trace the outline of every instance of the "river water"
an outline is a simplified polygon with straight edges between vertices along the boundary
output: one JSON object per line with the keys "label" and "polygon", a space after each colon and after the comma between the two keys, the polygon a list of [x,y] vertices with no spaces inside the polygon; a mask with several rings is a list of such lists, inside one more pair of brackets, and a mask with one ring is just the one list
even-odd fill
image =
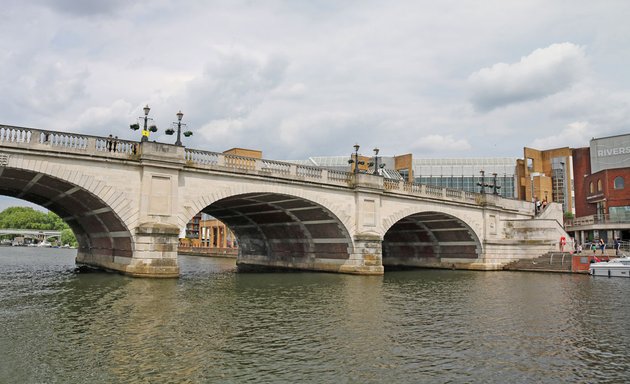
{"label": "river water", "polygon": [[180,257],[181,278],[169,280],[137,279],[109,273],[74,274],[74,250],[0,247],[0,383],[463,383],[627,383],[630,369],[628,320],[630,316],[630,279],[536,273],[427,270],[388,272],[382,277],[310,273],[236,273],[233,259]]}

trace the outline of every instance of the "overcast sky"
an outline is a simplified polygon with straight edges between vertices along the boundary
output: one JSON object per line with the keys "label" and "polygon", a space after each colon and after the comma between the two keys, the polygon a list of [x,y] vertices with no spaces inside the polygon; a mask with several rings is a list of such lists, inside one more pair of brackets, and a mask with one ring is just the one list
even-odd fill
{"label": "overcast sky", "polygon": [[183,140],[186,146],[215,152],[237,147],[260,149],[269,159],[299,159],[324,155],[349,155],[357,142],[365,155],[378,146],[384,156],[411,153],[416,157],[522,157],[525,145],[539,149],[588,146],[588,139],[630,132],[630,1],[565,1],[453,0],[429,1],[313,0],[309,1],[111,0],[4,0],[0,13],[0,124],[34,127],[138,140],[141,134],[128,129],[148,103],[159,132],[150,138],[171,143],[175,138],[163,135],[180,109],[194,136]]}

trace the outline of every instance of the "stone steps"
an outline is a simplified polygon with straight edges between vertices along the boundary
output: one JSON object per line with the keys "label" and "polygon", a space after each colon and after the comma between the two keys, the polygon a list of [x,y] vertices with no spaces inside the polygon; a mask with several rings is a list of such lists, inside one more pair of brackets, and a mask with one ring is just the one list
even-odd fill
{"label": "stone steps", "polygon": [[559,272],[572,272],[572,255],[568,252],[550,252],[537,258],[531,259],[519,259],[508,264],[503,267],[504,270],[521,271]]}

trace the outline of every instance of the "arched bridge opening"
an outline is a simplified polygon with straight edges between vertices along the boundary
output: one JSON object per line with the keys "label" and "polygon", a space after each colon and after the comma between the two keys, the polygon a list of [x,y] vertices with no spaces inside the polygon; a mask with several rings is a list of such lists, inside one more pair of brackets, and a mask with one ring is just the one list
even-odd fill
{"label": "arched bridge opening", "polygon": [[447,214],[438,212],[422,212],[405,217],[394,224],[385,234],[382,246],[382,261],[385,269],[425,267],[449,268],[463,264],[471,263],[478,259],[481,252],[481,245],[479,239],[470,227],[462,220]]}
{"label": "arched bridge opening", "polygon": [[112,261],[114,257],[132,257],[133,250],[131,234],[123,222],[113,210],[100,198],[87,190],[67,181],[41,173],[27,170],[5,167],[0,167],[0,194],[25,200],[39,205],[59,215],[71,228],[77,238],[79,256],[86,255]]}
{"label": "arched bridge opening", "polygon": [[323,206],[303,198],[275,193],[250,193],[228,197],[215,202],[201,211],[225,223],[236,236],[238,244],[238,264],[240,269],[264,267],[321,270],[332,270],[338,264],[348,259],[352,248],[352,241],[344,226],[336,216]]}

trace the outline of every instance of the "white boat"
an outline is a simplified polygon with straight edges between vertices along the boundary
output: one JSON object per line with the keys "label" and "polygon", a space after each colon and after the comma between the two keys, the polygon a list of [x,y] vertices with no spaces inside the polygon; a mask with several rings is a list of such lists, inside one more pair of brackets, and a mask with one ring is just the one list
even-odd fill
{"label": "white boat", "polygon": [[589,273],[594,276],[621,277],[630,277],[630,256],[623,256],[625,257],[611,259],[610,261],[606,261],[591,263],[589,269]]}

